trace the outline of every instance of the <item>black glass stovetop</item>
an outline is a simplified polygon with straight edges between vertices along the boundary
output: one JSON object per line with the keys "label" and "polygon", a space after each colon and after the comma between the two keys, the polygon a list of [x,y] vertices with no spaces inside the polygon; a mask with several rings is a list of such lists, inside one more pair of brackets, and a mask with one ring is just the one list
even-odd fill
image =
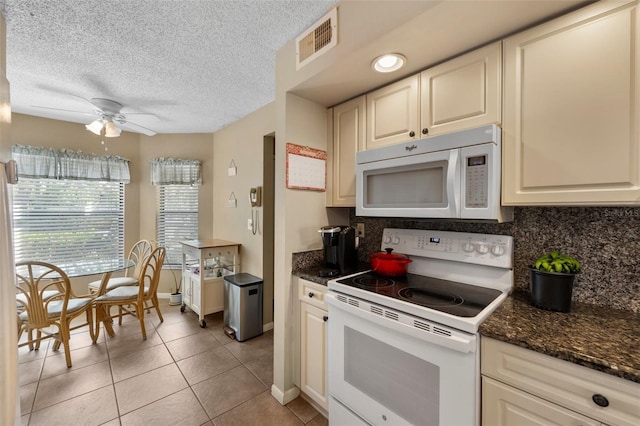
{"label": "black glass stovetop", "polygon": [[367,272],[359,275],[337,280],[338,283],[415,304],[460,317],[474,317],[479,313],[502,293],[498,290],[414,274],[410,274],[400,277],[386,277],[371,272]]}

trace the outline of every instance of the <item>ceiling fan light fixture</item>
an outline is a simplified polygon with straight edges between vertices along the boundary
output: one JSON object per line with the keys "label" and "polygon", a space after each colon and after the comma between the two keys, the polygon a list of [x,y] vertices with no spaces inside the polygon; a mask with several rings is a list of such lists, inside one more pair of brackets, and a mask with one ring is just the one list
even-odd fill
{"label": "ceiling fan light fixture", "polygon": [[121,133],[121,129],[116,126],[112,121],[107,121],[105,125],[105,137],[119,137]]}
{"label": "ceiling fan light fixture", "polygon": [[98,119],[85,126],[87,130],[88,130],[97,135],[101,135],[101,131],[103,127],[103,123],[101,119]]}
{"label": "ceiling fan light fixture", "polygon": [[392,72],[397,70],[403,67],[407,61],[406,57],[404,55],[396,53],[388,53],[375,58],[371,64],[372,69],[378,72],[385,73]]}

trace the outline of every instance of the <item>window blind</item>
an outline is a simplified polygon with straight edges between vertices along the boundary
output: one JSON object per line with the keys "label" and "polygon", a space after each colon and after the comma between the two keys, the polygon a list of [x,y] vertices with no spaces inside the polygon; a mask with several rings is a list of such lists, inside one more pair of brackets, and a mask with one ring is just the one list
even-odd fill
{"label": "window blind", "polygon": [[182,246],[179,241],[198,239],[198,186],[181,185],[158,185],[158,192],[157,237],[159,244],[166,248],[165,266],[169,268],[182,266]]}
{"label": "window blind", "polygon": [[44,179],[21,177],[13,189],[14,245],[16,261],[33,260],[62,264],[76,260],[80,257],[84,260],[124,257],[124,183],[96,181]]}

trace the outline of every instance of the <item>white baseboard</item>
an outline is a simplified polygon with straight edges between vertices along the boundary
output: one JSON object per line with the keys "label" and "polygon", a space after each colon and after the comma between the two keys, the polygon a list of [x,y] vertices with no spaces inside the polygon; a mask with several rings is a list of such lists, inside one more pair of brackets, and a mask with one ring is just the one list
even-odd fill
{"label": "white baseboard", "polygon": [[272,322],[268,323],[263,325],[263,332],[265,332],[273,329],[274,327],[274,323]]}
{"label": "white baseboard", "polygon": [[277,388],[275,384],[272,384],[271,391],[272,395],[281,405],[285,405],[297,398],[300,394],[300,390],[295,386],[283,393],[279,388]]}

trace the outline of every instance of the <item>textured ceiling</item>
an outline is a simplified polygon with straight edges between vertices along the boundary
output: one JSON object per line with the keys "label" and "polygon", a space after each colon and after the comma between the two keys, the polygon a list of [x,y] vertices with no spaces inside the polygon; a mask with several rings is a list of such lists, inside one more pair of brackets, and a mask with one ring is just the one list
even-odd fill
{"label": "textured ceiling", "polygon": [[[123,104],[122,114],[130,121],[160,133],[188,133],[213,132],[273,101],[275,97],[275,57],[278,49],[312,25],[335,4],[335,0],[224,0],[206,1],[184,0],[111,0],[89,1],[65,0],[0,0],[0,8],[7,22],[7,77],[10,83],[12,110],[19,113],[87,124],[94,120],[92,105],[83,99],[106,98]],[[87,114],[58,111],[52,108],[83,112]]]}

